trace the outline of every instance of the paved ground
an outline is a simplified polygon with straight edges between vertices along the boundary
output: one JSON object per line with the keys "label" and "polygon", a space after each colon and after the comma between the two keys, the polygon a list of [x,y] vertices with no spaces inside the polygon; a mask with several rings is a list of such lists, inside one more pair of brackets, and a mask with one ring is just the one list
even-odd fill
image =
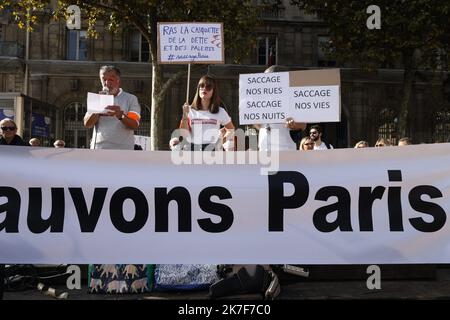
{"label": "paved ground", "polygon": [[[433,269],[433,277],[429,277],[429,273],[421,273],[426,275],[426,279],[420,279],[420,274],[414,279],[400,279],[396,277],[384,280],[382,271],[381,290],[368,290],[365,279],[351,280],[318,280],[303,278],[296,282],[291,282],[286,279],[282,279],[282,290],[278,300],[340,300],[355,299],[359,300],[374,299],[406,299],[425,300],[450,299],[450,267],[446,266]],[[67,300],[188,300],[203,300],[208,299],[208,291],[188,292],[168,292],[127,295],[110,295],[88,294],[86,286],[79,290],[67,290],[64,285],[55,285],[57,295],[63,292],[68,292]],[[5,291],[4,300],[54,300],[55,298],[46,295],[34,288],[22,291]],[[228,299],[258,300],[263,299],[259,294],[230,296]]]}

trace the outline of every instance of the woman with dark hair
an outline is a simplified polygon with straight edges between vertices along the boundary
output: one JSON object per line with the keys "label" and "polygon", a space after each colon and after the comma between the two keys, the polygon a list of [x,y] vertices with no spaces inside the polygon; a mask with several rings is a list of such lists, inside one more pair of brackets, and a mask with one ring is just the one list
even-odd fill
{"label": "woman with dark hair", "polygon": [[217,148],[216,144],[221,140],[221,134],[220,127],[223,126],[226,131],[225,135],[226,141],[222,146],[227,150],[234,150],[234,126],[228,113],[220,105],[221,101],[216,80],[210,76],[206,75],[200,78],[192,104],[189,106],[187,102],[183,106],[183,115],[180,127],[190,131],[190,137],[187,138],[191,145],[191,150],[213,150]]}
{"label": "woman with dark hair", "polygon": [[[206,75],[201,77],[198,83],[196,93],[190,106],[187,102],[182,106],[183,112],[180,128],[188,130],[190,134],[185,138],[191,147],[186,150],[197,151],[205,151],[222,150],[222,147],[228,151],[234,151],[234,126],[229,115],[224,108],[220,107],[221,101],[216,80],[210,76]],[[196,290],[208,288],[219,279],[217,273],[217,264],[160,264],[155,266],[155,290]],[[184,150],[184,140],[181,144],[178,137],[173,137],[168,144],[175,153],[178,150]],[[226,141],[222,146],[222,130]]]}

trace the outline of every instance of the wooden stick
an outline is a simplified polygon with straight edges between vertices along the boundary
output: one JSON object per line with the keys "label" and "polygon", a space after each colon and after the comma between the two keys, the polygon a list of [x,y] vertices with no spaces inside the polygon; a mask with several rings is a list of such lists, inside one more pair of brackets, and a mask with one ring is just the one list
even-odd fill
{"label": "wooden stick", "polygon": [[191,65],[189,62],[188,66],[187,83],[187,88],[186,99],[186,103],[189,104],[189,98],[190,82]]}

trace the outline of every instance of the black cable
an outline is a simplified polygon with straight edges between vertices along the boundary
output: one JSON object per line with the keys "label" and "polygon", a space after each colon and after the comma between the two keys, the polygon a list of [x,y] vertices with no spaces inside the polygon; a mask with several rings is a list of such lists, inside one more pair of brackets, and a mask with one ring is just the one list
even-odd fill
{"label": "black cable", "polygon": [[[68,274],[66,269],[62,273],[61,270],[41,272],[37,269],[40,269],[34,265],[9,265],[5,270],[4,291],[24,291],[28,289],[35,289],[38,283],[43,283],[41,282],[49,283],[64,279],[65,281],[70,274],[69,272]],[[63,265],[57,265],[52,268],[59,268],[63,267]]]}

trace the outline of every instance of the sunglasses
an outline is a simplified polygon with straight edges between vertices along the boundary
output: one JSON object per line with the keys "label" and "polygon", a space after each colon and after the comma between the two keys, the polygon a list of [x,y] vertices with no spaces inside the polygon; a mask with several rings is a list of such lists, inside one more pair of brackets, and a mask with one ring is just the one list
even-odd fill
{"label": "sunglasses", "polygon": [[376,147],[385,147],[385,144],[378,144],[376,145],[374,146]]}
{"label": "sunglasses", "polygon": [[198,85],[198,88],[201,89],[205,89],[207,91],[211,91],[213,89],[213,85],[211,84],[206,84],[202,83]]}
{"label": "sunglasses", "polygon": [[304,143],[304,145],[308,146],[313,145],[315,144],[313,143]]}
{"label": "sunglasses", "polygon": [[316,131],[312,132],[308,133],[311,135],[315,135],[319,133]]}
{"label": "sunglasses", "polygon": [[16,130],[16,127],[12,126],[10,127],[1,127],[2,132],[3,131],[9,131],[7,130],[12,131]]}

